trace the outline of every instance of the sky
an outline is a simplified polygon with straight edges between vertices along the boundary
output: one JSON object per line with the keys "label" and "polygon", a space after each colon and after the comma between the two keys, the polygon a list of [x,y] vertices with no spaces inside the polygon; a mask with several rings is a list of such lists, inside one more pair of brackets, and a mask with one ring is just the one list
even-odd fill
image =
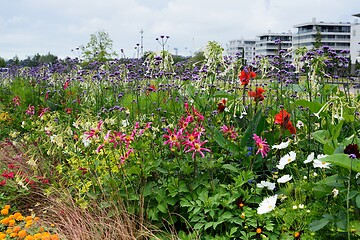
{"label": "sky", "polygon": [[208,41],[218,41],[224,49],[230,40],[239,39],[256,39],[257,35],[270,31],[274,33],[289,32],[297,32],[293,25],[309,22],[315,17],[317,21],[332,22],[355,22],[354,14],[360,13],[360,0],[0,0],[0,57],[10,59],[15,56],[24,59],[37,53],[44,55],[50,53],[61,58],[79,56],[80,52],[75,50],[77,47],[85,45],[90,41],[90,35],[100,31],[106,31],[113,42],[113,50],[119,54],[122,48],[126,57],[137,57],[136,44],[141,44],[141,30],[143,30],[143,51],[159,51],[163,48],[155,39],[162,35],[170,36],[164,48],[172,53],[176,53],[187,56],[191,55],[205,47]]}

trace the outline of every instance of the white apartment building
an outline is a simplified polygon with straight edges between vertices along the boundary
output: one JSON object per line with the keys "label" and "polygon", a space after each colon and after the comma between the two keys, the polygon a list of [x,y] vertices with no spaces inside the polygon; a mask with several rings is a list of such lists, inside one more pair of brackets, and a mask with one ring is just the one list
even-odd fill
{"label": "white apartment building", "polygon": [[246,62],[250,63],[254,60],[255,54],[255,44],[256,40],[243,39],[242,37],[242,39],[238,39],[229,41],[229,44],[227,44],[227,48],[226,51],[228,56],[234,57],[238,54],[246,60]]}
{"label": "white apartment building", "polygon": [[351,26],[352,24],[349,22],[337,22],[339,23],[332,22],[328,22],[316,21],[316,18],[313,18],[311,22],[300,24],[295,25],[294,28],[297,28],[297,32],[293,36],[293,45],[295,49],[304,46],[308,49],[313,49],[316,42],[316,38],[320,35],[321,43],[322,46],[328,46],[337,52],[341,52],[343,50],[350,50]]}
{"label": "white apartment building", "polygon": [[[271,33],[271,31],[268,31],[270,32],[264,34],[258,35],[258,39],[256,42],[255,49],[256,55],[271,57],[277,56],[279,52],[279,50],[287,50],[291,49],[292,45],[292,34],[290,31],[287,33]],[[290,62],[292,57],[292,55],[290,51],[286,56],[286,60]]]}
{"label": "white apartment building", "polygon": [[[360,63],[360,27],[359,20],[357,19],[355,19],[355,21],[353,25],[351,25],[351,36],[350,49],[351,63],[354,64],[357,62]],[[359,14],[355,14],[352,16],[359,18],[360,18],[360,13]]]}

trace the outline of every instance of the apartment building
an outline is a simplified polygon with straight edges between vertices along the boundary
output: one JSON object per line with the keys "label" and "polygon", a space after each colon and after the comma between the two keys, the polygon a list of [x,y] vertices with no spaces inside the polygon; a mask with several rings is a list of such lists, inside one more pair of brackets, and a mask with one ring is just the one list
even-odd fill
{"label": "apartment building", "polygon": [[255,46],[256,40],[246,39],[241,38],[243,39],[230,40],[228,45],[227,43],[227,47],[226,51],[228,56],[235,57],[236,55],[240,55],[242,57],[246,60],[246,62],[250,63],[254,60],[255,54]]}
{"label": "apartment building", "polygon": [[[292,47],[292,34],[290,31],[287,33],[272,33],[270,30],[268,33],[257,35],[258,39],[256,42],[255,47],[255,51],[256,55],[271,57],[278,55],[280,49],[287,50],[291,49]],[[290,62],[291,62],[292,55],[290,51],[286,56],[286,60]]]}
{"label": "apartment building", "polygon": [[299,24],[295,25],[294,28],[297,28],[297,32],[293,36],[293,45],[295,49],[304,46],[310,49],[315,48],[316,44],[320,44],[323,46],[328,46],[337,52],[341,52],[342,50],[346,50],[350,51],[351,27],[352,24],[349,22],[330,22],[316,21],[316,18],[313,18],[311,22]]}
{"label": "apartment building", "polygon": [[351,25],[351,32],[350,45],[350,49],[351,63],[354,64],[357,62],[360,63],[360,23],[359,25],[360,12],[359,14],[355,14],[352,16],[356,17],[354,24]]}

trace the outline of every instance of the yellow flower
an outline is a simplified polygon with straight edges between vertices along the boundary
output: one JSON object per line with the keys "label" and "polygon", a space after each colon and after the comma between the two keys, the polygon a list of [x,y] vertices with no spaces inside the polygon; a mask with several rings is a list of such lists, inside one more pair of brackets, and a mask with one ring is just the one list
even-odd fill
{"label": "yellow flower", "polygon": [[4,209],[10,209],[12,207],[10,205],[6,205],[5,204]]}
{"label": "yellow flower", "polygon": [[29,235],[25,237],[25,240],[33,240],[37,238],[32,237],[34,236]]}
{"label": "yellow flower", "polygon": [[14,221],[13,219],[9,221],[9,226],[11,227],[15,225],[15,219]]}
{"label": "yellow flower", "polygon": [[12,228],[8,228],[5,232],[7,234],[11,234],[13,232]]}
{"label": "yellow flower", "polygon": [[15,238],[17,235],[18,234],[14,232],[10,234],[10,238],[11,237]]}
{"label": "yellow flower", "polygon": [[0,115],[0,121],[6,121],[9,117],[9,116],[8,112],[2,112]]}
{"label": "yellow flower", "polygon": [[0,222],[1,223],[5,225],[7,225],[11,219],[7,217],[7,218],[2,219]]}
{"label": "yellow flower", "polygon": [[2,240],[6,239],[6,234],[1,232],[0,233],[0,240]]}
{"label": "yellow flower", "polygon": [[26,221],[32,220],[32,216],[26,216],[25,218],[25,222]]}
{"label": "yellow flower", "polygon": [[1,210],[1,215],[8,215],[9,211],[7,208],[5,208]]}

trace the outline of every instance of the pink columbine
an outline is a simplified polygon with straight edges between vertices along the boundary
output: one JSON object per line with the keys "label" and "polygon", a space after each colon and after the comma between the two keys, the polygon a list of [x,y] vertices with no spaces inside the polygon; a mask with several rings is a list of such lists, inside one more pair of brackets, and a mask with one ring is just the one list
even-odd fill
{"label": "pink columbine", "polygon": [[210,152],[211,152],[210,149],[205,148],[201,147],[207,142],[206,140],[203,142],[197,141],[193,143],[187,151],[184,152],[188,152],[193,151],[192,158],[194,158],[196,153],[198,153],[202,156],[200,157],[204,157],[204,155],[203,151]]}
{"label": "pink columbine", "polygon": [[177,131],[175,128],[172,132],[169,128],[168,130],[168,134],[164,134],[163,137],[168,140],[164,142],[164,145],[169,144],[170,148],[172,149],[174,145],[179,148],[180,146],[180,142],[182,138],[182,130]]}
{"label": "pink columbine", "polygon": [[256,153],[256,154],[261,153],[263,159],[266,156],[270,149],[268,144],[267,143],[265,139],[263,139],[255,134],[253,136],[254,141],[255,139],[256,145],[258,148],[257,152]]}

